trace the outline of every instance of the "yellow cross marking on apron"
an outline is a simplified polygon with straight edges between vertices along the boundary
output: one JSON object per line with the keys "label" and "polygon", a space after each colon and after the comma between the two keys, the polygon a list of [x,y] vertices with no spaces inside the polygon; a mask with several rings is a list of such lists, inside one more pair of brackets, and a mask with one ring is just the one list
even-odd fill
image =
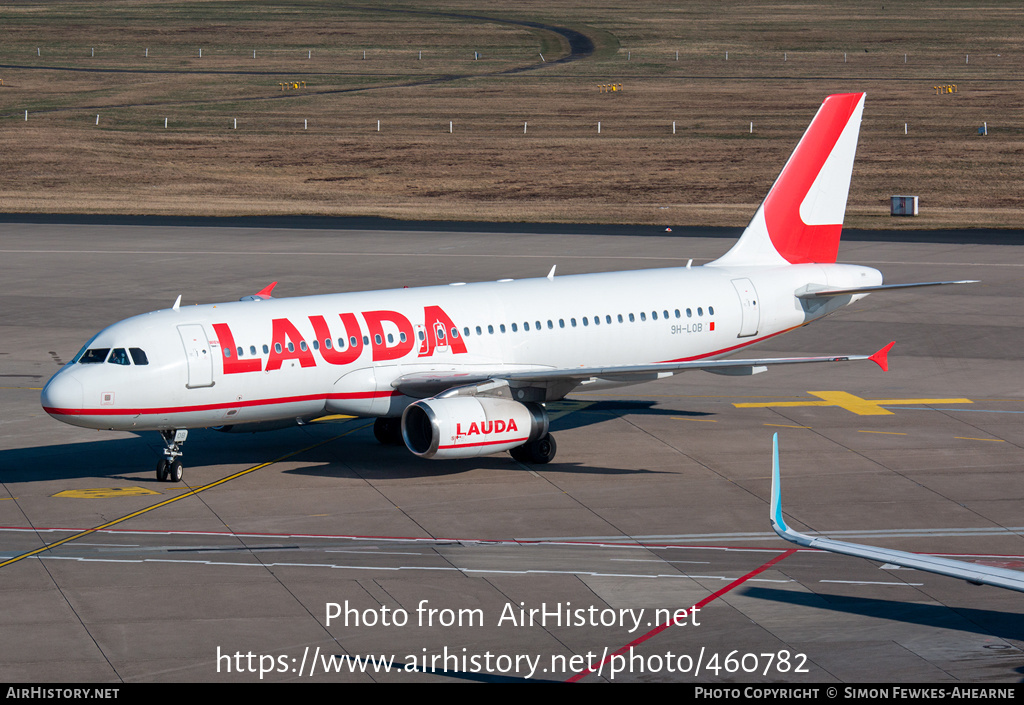
{"label": "yellow cross marking on apron", "polygon": [[921,398],[905,399],[880,399],[874,400],[864,399],[850,393],[841,391],[808,391],[823,401],[768,402],[764,403],[734,403],[736,408],[799,407],[817,406],[822,407],[840,407],[858,415],[891,415],[893,414],[882,406],[919,404],[925,405],[944,404],[972,404],[971,400],[962,398],[928,399]]}

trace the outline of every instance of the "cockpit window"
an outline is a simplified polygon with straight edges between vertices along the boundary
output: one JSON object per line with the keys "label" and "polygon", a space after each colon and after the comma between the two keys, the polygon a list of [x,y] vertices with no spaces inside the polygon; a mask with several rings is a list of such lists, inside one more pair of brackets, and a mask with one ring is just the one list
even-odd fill
{"label": "cockpit window", "polygon": [[101,363],[105,361],[110,350],[109,348],[98,348],[94,349],[88,349],[81,357],[79,361],[84,364],[97,363]]}
{"label": "cockpit window", "polygon": [[139,348],[129,348],[129,352],[131,356],[132,360],[135,365],[148,365],[148,358],[145,352]]}
{"label": "cockpit window", "polygon": [[123,348],[117,348],[112,351],[108,360],[109,363],[121,365],[129,365],[130,363],[127,351]]}

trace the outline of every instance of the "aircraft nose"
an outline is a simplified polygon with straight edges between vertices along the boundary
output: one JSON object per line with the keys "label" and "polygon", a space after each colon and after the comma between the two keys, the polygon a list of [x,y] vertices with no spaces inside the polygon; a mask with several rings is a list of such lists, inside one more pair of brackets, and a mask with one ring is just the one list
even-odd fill
{"label": "aircraft nose", "polygon": [[52,416],[59,419],[63,416],[80,412],[83,407],[84,394],[82,385],[73,375],[58,373],[47,384],[41,392],[41,404],[45,411]]}

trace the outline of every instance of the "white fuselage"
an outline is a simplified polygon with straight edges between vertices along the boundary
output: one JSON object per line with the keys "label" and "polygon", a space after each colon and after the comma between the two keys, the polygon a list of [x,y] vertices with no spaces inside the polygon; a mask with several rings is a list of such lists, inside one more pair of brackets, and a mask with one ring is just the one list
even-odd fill
{"label": "white fuselage", "polygon": [[[881,285],[881,273],[866,267],[832,264],[804,264],[783,266],[672,268],[277,299],[254,300],[166,309],[130,318],[104,329],[48,383],[42,394],[43,407],[57,419],[93,429],[164,430],[312,418],[328,412],[364,416],[397,416],[415,399],[398,393],[391,384],[402,375],[437,371],[473,374],[617,366],[719,358],[830,313],[862,296],[858,294],[808,302],[793,295],[802,287],[847,287]],[[138,364],[137,354],[100,356],[88,351],[143,350],[145,364]],[[545,400],[561,398],[571,387],[552,385],[544,392]],[[613,377],[585,381],[598,385],[623,384]]]}

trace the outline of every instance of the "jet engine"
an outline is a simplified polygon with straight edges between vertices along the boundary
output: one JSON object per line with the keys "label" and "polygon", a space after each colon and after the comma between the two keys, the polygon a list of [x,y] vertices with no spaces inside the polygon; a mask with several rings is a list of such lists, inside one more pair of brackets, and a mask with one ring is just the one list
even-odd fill
{"label": "jet engine", "polygon": [[548,417],[543,406],[533,403],[525,404],[508,399],[482,396],[453,396],[420,400],[406,407],[402,417],[402,433],[405,443],[411,452],[420,457],[441,459],[477,457],[510,450],[548,435]]}

